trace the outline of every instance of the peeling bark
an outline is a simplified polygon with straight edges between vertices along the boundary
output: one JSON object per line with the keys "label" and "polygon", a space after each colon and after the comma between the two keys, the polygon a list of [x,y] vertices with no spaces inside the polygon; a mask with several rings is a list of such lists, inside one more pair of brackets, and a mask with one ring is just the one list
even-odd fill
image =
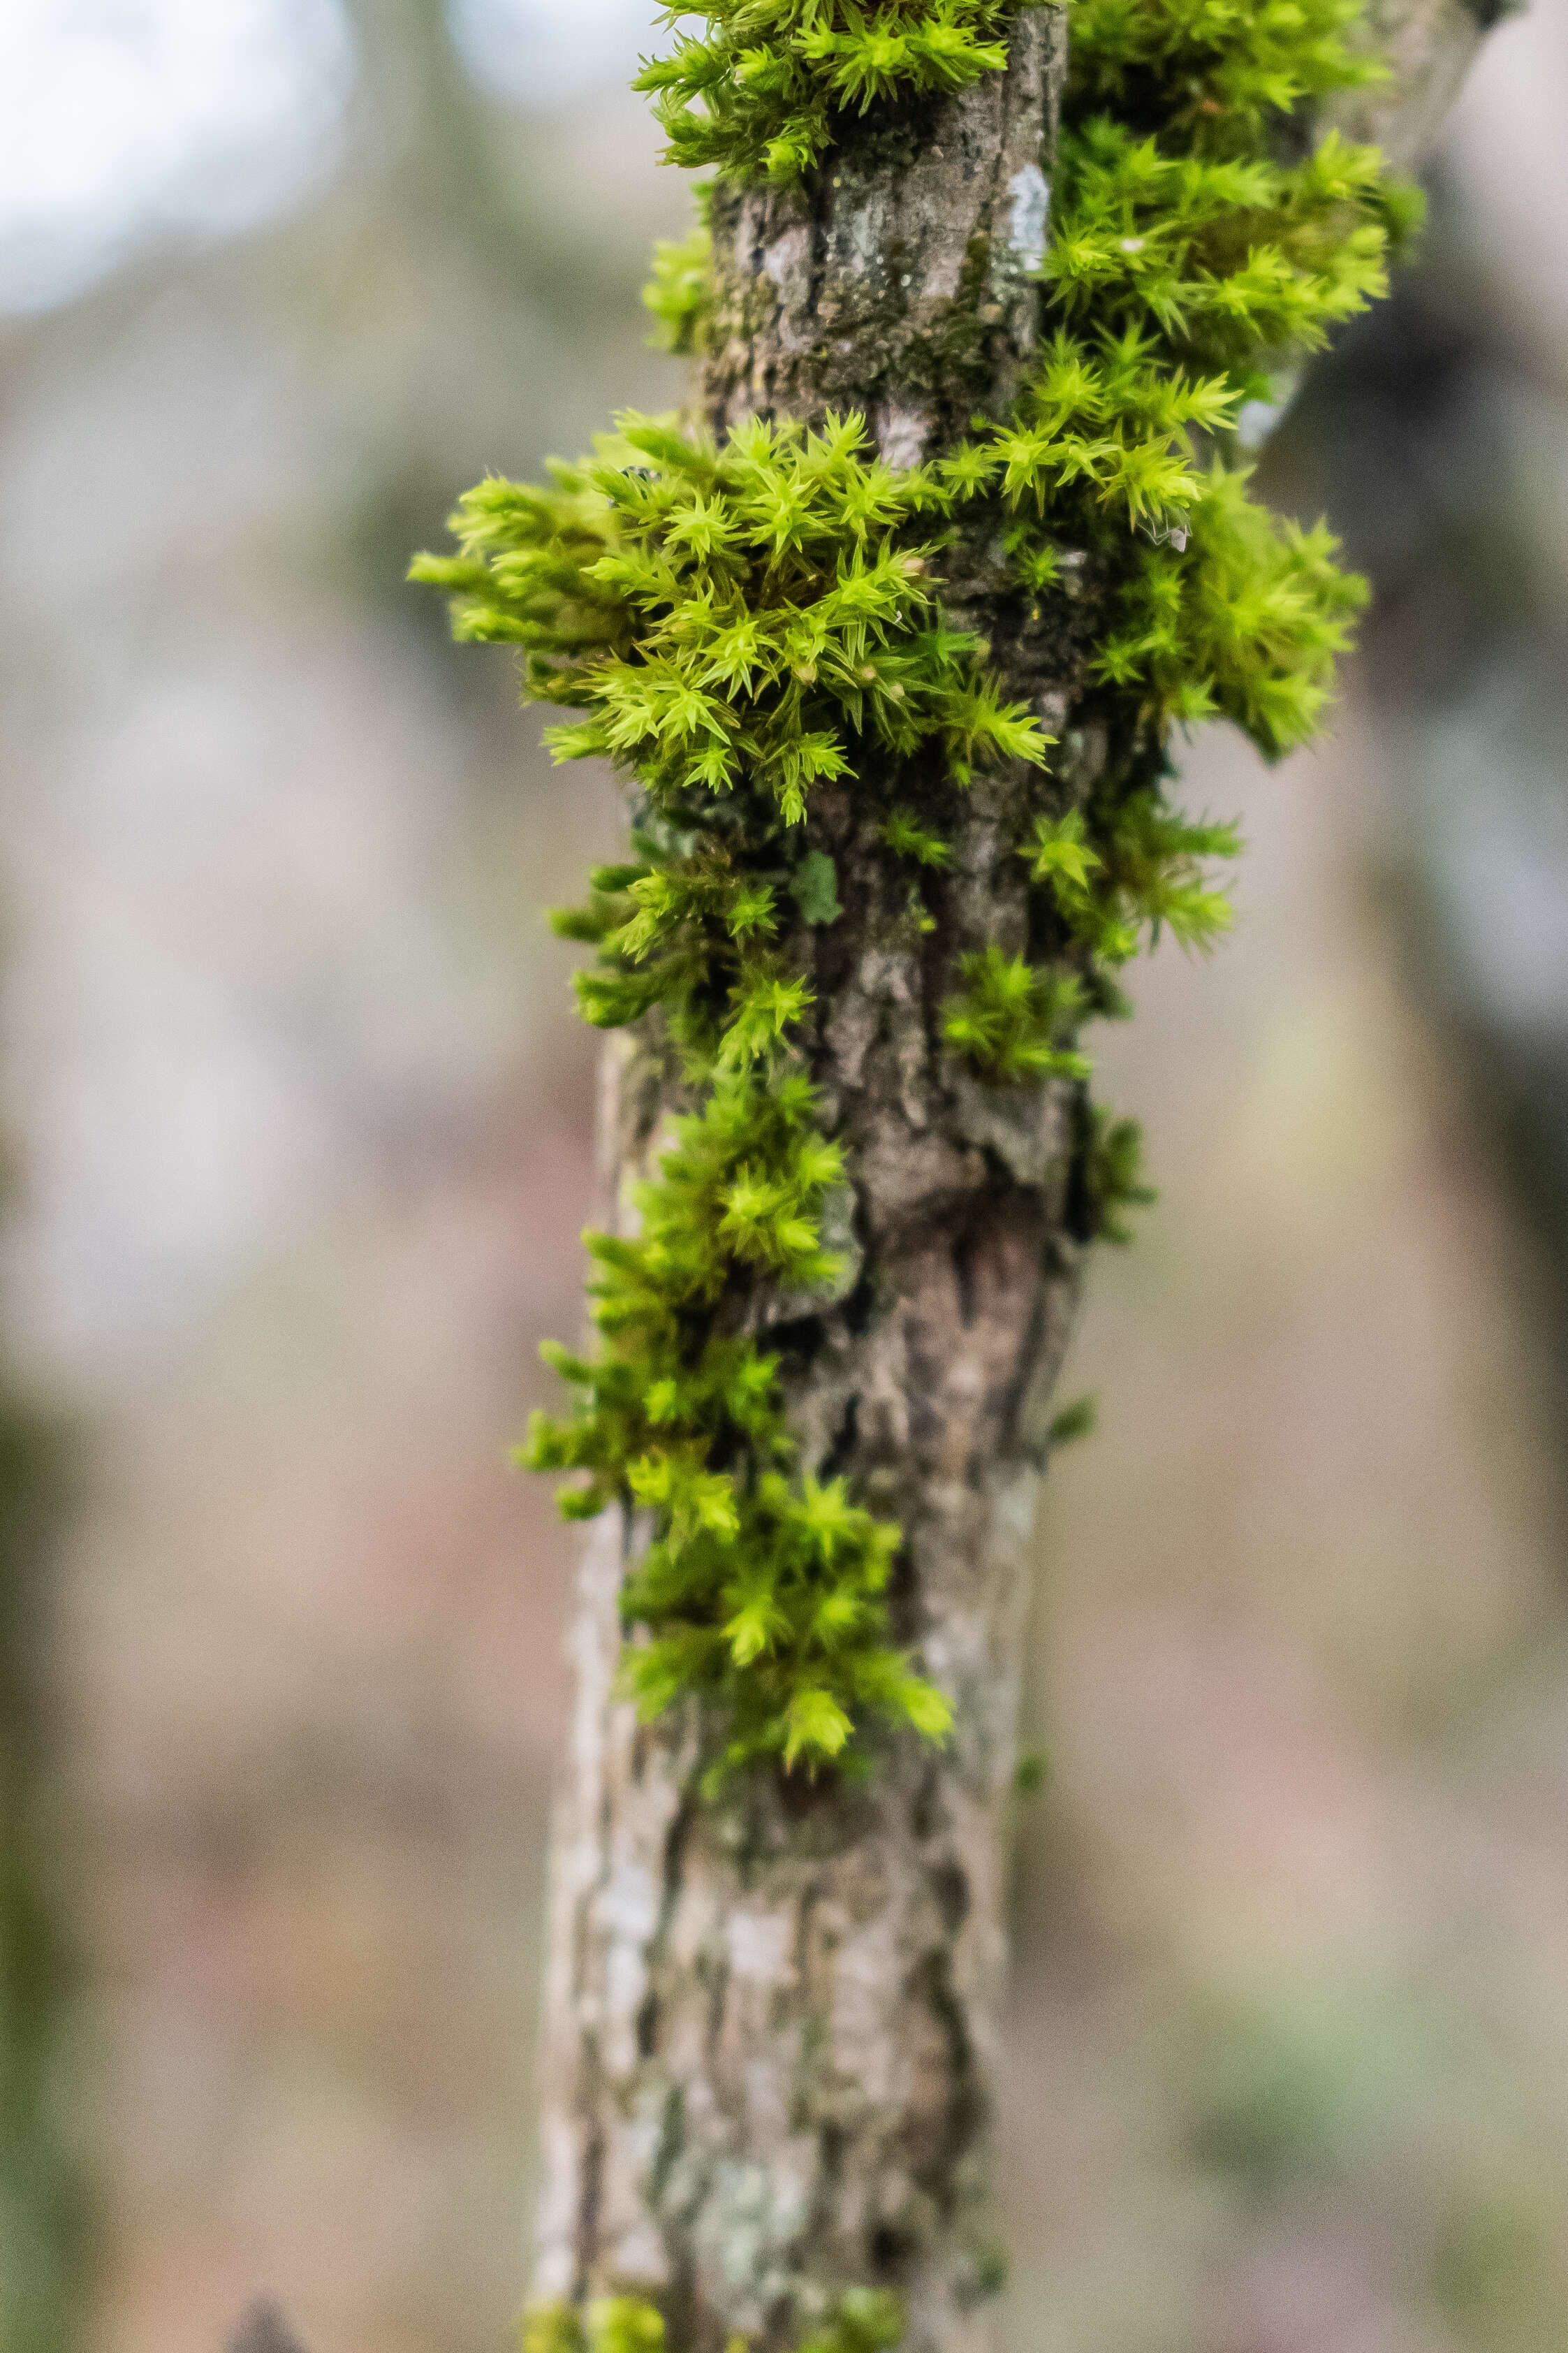
{"label": "peeling bark", "polygon": [[[906,1530],[898,1629],[955,1704],[956,1736],[942,1754],[889,1740],[867,1784],[756,1782],[718,1806],[697,1802],[698,1729],[689,1712],[642,1729],[613,1694],[620,1583],[641,1531],[606,1514],[588,1538],[573,1640],[579,1694],[553,1864],[539,2295],[649,2294],[662,2305],[676,2345],[706,2353],[737,2330],[769,2347],[790,2342],[852,2284],[898,2289],[920,2353],[977,2348],[1000,2268],[986,2159],[1005,1956],[1004,1883],[1030,1531],[1056,1378],[1074,1314],[1082,1252],[1082,1106],[1068,1082],[1009,1094],[964,1079],[940,1049],[942,997],[964,950],[1030,947],[1026,867],[1010,854],[1038,780],[1020,770],[978,784],[957,813],[954,858],[922,930],[877,825],[849,790],[817,797],[810,833],[835,860],[843,918],[788,944],[812,970],[818,1005],[812,1054],[827,1129],[846,1144],[853,1185],[838,1235],[849,1265],[837,1299],[765,1302],[758,1324],[782,1355],[805,1469],[850,1477],[858,1495]],[[833,159],[809,192],[721,191],[714,206],[720,316],[700,395],[716,431],[754,412],[815,419],[830,408],[863,411],[891,463],[917,463],[962,436],[976,410],[1004,411],[1036,337],[1056,117],[1065,68],[1064,12],[1029,5],[1016,21],[1009,71]],[[987,638],[1005,685],[1061,738],[1057,788],[1082,799],[1108,761],[1133,763],[1153,747],[1113,740],[1085,672],[1098,617],[1093,562],[1068,554],[1061,590],[1030,608],[989,547],[956,549],[943,599],[952,617]],[[654,1155],[676,1091],[654,1039],[620,1040],[606,1060],[606,1181],[616,1202]],[[1401,83],[1376,100],[1385,133],[1429,111],[1455,9],[1404,6]]]}

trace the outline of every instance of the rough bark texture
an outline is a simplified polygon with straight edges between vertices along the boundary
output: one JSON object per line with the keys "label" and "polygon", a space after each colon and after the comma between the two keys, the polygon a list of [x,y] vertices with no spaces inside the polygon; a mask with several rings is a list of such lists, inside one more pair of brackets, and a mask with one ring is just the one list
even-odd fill
{"label": "rough bark texture", "polygon": [[1017,20],[1007,74],[989,77],[950,105],[914,112],[857,148],[839,152],[806,190],[721,190],[713,209],[721,322],[701,386],[710,423],[719,431],[756,412],[810,417],[829,407],[864,412],[891,462],[909,466],[963,432],[975,408],[1002,412],[1037,337],[1041,294],[1029,274],[1045,256],[1048,221],[1048,176],[1066,53],[1064,12],[1055,6],[1029,6]]}
{"label": "rough bark texture", "polygon": [[[758,1785],[720,1807],[698,1802],[690,1718],[640,1730],[611,1689],[621,1637],[616,1598],[638,1528],[605,1517],[587,1543],[574,1641],[580,1694],[554,1861],[539,2294],[650,2293],[683,2348],[717,2348],[731,2331],[782,2345],[849,2285],[886,2284],[903,2294],[920,2353],[955,2353],[982,2336],[984,2301],[1000,2274],[985,2158],[1004,1965],[1004,1870],[1029,1535],[1055,1379],[1072,1318],[1081,1252],[1082,1110],[1068,1084],[1008,1094],[963,1080],[939,1050],[941,995],[964,949],[1029,947],[1021,797],[1039,785],[1019,772],[981,785],[964,801],[933,933],[911,920],[902,881],[851,790],[817,797],[812,836],[835,858],[844,919],[791,943],[812,966],[819,1012],[814,1058],[827,1127],[847,1145],[854,1193],[848,1273],[837,1301],[776,1301],[763,1321],[784,1357],[805,1467],[840,1474],[907,1531],[899,1629],[956,1705],[957,1734],[944,1753],[892,1742],[865,1787]],[[1039,322],[1028,267],[1044,250],[1055,114],[1066,62],[1063,13],[1042,5],[1019,16],[1008,73],[833,162],[809,194],[721,193],[714,209],[721,325],[700,390],[716,429],[755,411],[812,418],[829,407],[862,409],[890,461],[912,464],[1006,404]],[[984,545],[956,551],[945,603],[989,641],[1005,683],[1063,742],[1057,776],[1065,798],[1082,797],[1106,761],[1136,762],[1145,746],[1112,740],[1084,675],[1098,606],[1091,562],[1068,556],[1064,589],[1031,613]],[[607,1061],[606,1176],[614,1198],[653,1155],[673,1096],[664,1061],[647,1040],[619,1046]],[[1400,143],[1402,106],[1426,121],[1457,8],[1404,2],[1400,93],[1378,100],[1381,127]]]}

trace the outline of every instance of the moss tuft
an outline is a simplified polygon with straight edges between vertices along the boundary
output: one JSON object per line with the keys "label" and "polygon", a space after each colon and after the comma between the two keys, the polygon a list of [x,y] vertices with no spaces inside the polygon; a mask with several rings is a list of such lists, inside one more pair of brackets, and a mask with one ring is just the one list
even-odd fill
{"label": "moss tuft", "polygon": [[703,5],[668,6],[666,25],[700,17],[704,30],[680,36],[669,56],[646,64],[635,86],[653,97],[657,114],[668,137],[667,160],[684,166],[715,166],[734,176],[793,181],[815,166],[850,121],[894,100],[948,97],[1006,63],[1005,31],[1016,0],[703,0]]}
{"label": "moss tuft", "polygon": [[[637,1238],[591,1237],[595,1354],[552,1356],[579,1400],[568,1417],[538,1420],[526,1460],[575,1474],[564,1507],[576,1516],[616,1504],[647,1514],[652,1538],[625,1586],[626,1687],[650,1717],[690,1694],[705,1705],[710,1785],[745,1763],[856,1766],[872,1721],[944,1737],[949,1707],[892,1640],[886,1596],[900,1535],[836,1481],[804,1476],[785,1416],[774,1330],[841,1282],[824,1221],[842,1226],[854,1173],[822,1127],[806,1066],[816,1015],[807,958],[810,932],[841,920],[837,871],[807,826],[824,792],[866,800],[915,925],[943,968],[941,1033],[953,1066],[996,1088],[1070,1087],[1080,1107],[1068,1225],[1080,1240],[1130,1239],[1129,1211],[1150,1202],[1138,1128],[1090,1104],[1079,1031],[1090,1016],[1126,1009],[1114,976],[1146,940],[1208,949],[1231,921],[1209,869],[1238,852],[1235,828],[1186,818],[1164,795],[1175,728],[1223,714],[1274,758],[1314,734],[1365,590],[1339,569],[1330,534],[1278,522],[1253,498],[1237,428],[1286,368],[1377,294],[1419,207],[1373,152],[1329,136],[1300,155],[1300,125],[1316,100],[1375,77],[1355,0],[1075,0],[1040,343],[1010,412],[926,467],[898,473],[879,459],[860,417],[831,417],[818,432],[754,421],[718,447],[672,422],[632,417],[545,489],[488,480],[453,519],[459,552],[414,568],[450,595],[458,635],[519,647],[526,694],[569,712],[550,736],[557,758],[607,757],[633,785],[637,821],[629,861],[595,874],[588,902],[556,923],[597,953],[578,984],[585,1018],[603,1028],[640,1022],[673,1060],[689,1107],[637,1201]],[[875,110],[946,94],[1004,65],[1013,7],[998,0],[712,0],[667,16],[703,23],[642,74],[679,162],[717,168],[721,182],[799,177]],[[954,539],[1000,551],[1021,628],[1072,635],[1087,575],[1098,620],[1073,714],[1113,749],[1088,781],[995,683],[984,649],[943,622],[942,570]],[[936,915],[961,799],[979,772],[1011,765],[1030,890],[1029,952],[943,950]],[[648,304],[670,349],[700,350],[712,304],[704,231],[659,253]]]}

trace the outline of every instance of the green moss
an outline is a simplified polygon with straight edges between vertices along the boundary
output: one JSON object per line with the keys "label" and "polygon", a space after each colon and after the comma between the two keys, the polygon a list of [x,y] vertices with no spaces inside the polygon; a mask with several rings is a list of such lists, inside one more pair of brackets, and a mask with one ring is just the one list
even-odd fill
{"label": "green moss", "polygon": [[1142,1128],[1135,1120],[1116,1117],[1102,1105],[1088,1104],[1072,1214],[1080,1236],[1121,1247],[1129,1246],[1135,1236],[1126,1216],[1130,1210],[1152,1207],[1160,1196],[1144,1179],[1144,1143]]}
{"label": "green moss", "polygon": [[1249,497],[1247,471],[1215,460],[1189,508],[1183,546],[1170,540],[1140,547],[1125,574],[1114,628],[1100,648],[1095,665],[1100,681],[1127,695],[1163,727],[1223,716],[1237,724],[1267,757],[1276,758],[1314,738],[1331,696],[1337,660],[1352,643],[1354,618],[1366,605],[1366,585],[1335,562],[1337,543],[1325,527],[1279,522]]}
{"label": "green moss", "polygon": [[[591,2302],[584,2310],[563,2302],[537,2306],[525,2317],[521,2330],[522,2353],[664,2353],[666,2327],[658,2309],[644,2299],[613,2298]],[[906,2319],[901,2299],[890,2291],[860,2287],[844,2291],[829,2318],[803,2339],[797,2353],[890,2353],[905,2336]],[[746,2337],[731,2337],[729,2353],[750,2353]]]}
{"label": "green moss", "polygon": [[558,469],[554,493],[489,480],[469,494],[453,522],[463,550],[458,559],[421,558],[413,575],[452,592],[459,636],[517,642],[526,652],[525,691],[588,714],[549,736],[557,758],[606,756],[633,776],[661,814],[703,824],[716,797],[731,804],[729,837],[800,824],[812,786],[850,776],[853,754],[898,763],[935,741],[959,785],[983,762],[1045,758],[1039,726],[999,700],[968,639],[941,628],[931,575],[958,495],[947,479],[921,469],[899,473],[871,456],[862,418],[831,418],[819,433],[752,420],[721,449],[657,420],[627,416],[587,467]]}
{"label": "green moss", "polygon": [[461,554],[416,569],[453,594],[460,635],[519,644],[529,692],[579,714],[550,736],[558,759],[605,756],[635,779],[644,805],[635,862],[595,874],[591,900],[557,926],[597,946],[598,964],[578,980],[585,1017],[611,1028],[658,1012],[698,1103],[637,1200],[638,1238],[592,1237],[596,1356],[551,1356],[581,1397],[574,1417],[537,1420],[527,1461],[587,1474],[565,1506],[585,1515],[616,1502],[650,1512],[656,1535],[623,1595],[626,1618],[644,1637],[626,1652],[625,1685],[650,1717],[689,1691],[710,1701],[717,1774],[754,1758],[851,1765],[855,1727],[879,1716],[942,1738],[949,1708],[890,1641],[885,1595],[900,1535],[851,1503],[842,1484],[799,1477],[780,1398],[777,1357],[734,1332],[738,1302],[757,1292],[810,1297],[837,1273],[820,1240],[824,1205],[846,1180],[840,1153],[820,1134],[796,1040],[813,997],[784,950],[791,908],[806,926],[840,916],[833,860],[800,839],[811,790],[934,753],[960,786],[979,765],[1047,756],[1038,724],[1001,700],[970,640],[940,627],[931,581],[952,494],[933,476],[895,473],[872,457],[859,419],[831,420],[820,434],[753,424],[721,448],[630,417],[588,467],[559,470],[553,492],[482,484],[456,518]]}
{"label": "green moss", "polygon": [[707,0],[700,5],[673,5],[664,12],[667,25],[701,17],[704,30],[679,37],[670,56],[646,66],[635,86],[654,97],[656,111],[669,138],[666,159],[683,166],[716,166],[736,176],[794,180],[816,164],[848,120],[894,100],[947,96],[1005,64],[1005,29],[1015,11],[1015,0]]}
{"label": "green moss", "polygon": [[1019,849],[1036,882],[1048,888],[1058,914],[1091,960],[1119,966],[1137,953],[1147,930],[1152,944],[1167,928],[1186,948],[1207,949],[1230,928],[1233,917],[1229,900],[1205,880],[1205,860],[1238,857],[1241,845],[1235,825],[1191,822],[1168,806],[1157,792],[1147,788],[1122,799],[1098,830],[1099,848],[1089,845],[1090,818],[1079,807],[1059,818],[1040,815]]}
{"label": "green moss", "polygon": [[[1330,534],[1279,523],[1255,501],[1235,436],[1243,407],[1376,293],[1418,207],[1371,152],[1331,136],[1294,163],[1278,132],[1318,100],[1375,76],[1352,0],[1075,0],[1040,345],[1012,410],[926,467],[897,473],[878,460],[858,417],[829,417],[820,431],[752,422],[719,448],[672,423],[633,417],[545,489],[487,481],[454,518],[460,551],[415,569],[451,595],[458,635],[519,646],[526,693],[570,712],[550,737],[558,758],[607,757],[631,783],[638,814],[630,861],[595,873],[588,902],[556,920],[597,954],[578,982],[585,1018],[605,1028],[640,1021],[668,1053],[689,1106],[638,1203],[637,1239],[592,1238],[596,1354],[554,1356],[579,1404],[537,1425],[527,1459],[576,1474],[565,1508],[586,1514],[615,1502],[648,1514],[652,1537],[626,1587],[626,1687],[650,1716],[690,1693],[705,1701],[711,1776],[763,1757],[807,1768],[864,1761],[858,1736],[878,1718],[941,1739],[948,1709],[892,1641],[885,1596],[900,1535],[844,1489],[801,1475],[768,1328],[829,1298],[843,1276],[821,1236],[853,1173],[821,1130],[805,1065],[815,1008],[805,939],[841,917],[836,867],[806,836],[812,799],[828,787],[869,800],[889,858],[906,871],[915,933],[928,935],[961,798],[978,769],[1015,762],[1039,779],[1013,849],[1029,867],[1031,955],[961,954],[947,973],[942,1033],[954,1063],[997,1088],[1071,1082],[1081,1103],[1068,1225],[1079,1239],[1128,1240],[1128,1212],[1149,1202],[1138,1129],[1089,1103],[1078,1031],[1091,1015],[1126,1009],[1114,976],[1144,941],[1212,946],[1231,919],[1209,868],[1237,854],[1235,828],[1187,819],[1164,797],[1174,728],[1223,714],[1272,758],[1314,733],[1364,589],[1338,568]],[[678,161],[718,167],[715,185],[806,173],[868,114],[942,95],[1002,65],[1012,8],[995,0],[717,0],[668,15],[703,25],[643,73]],[[1036,721],[1000,693],[979,646],[943,625],[942,572],[954,536],[1005,550],[1016,610],[1029,628],[1074,630],[1086,566],[1099,618],[1077,712],[1114,748],[1102,771],[1075,786]],[[713,301],[703,233],[659,253],[648,302],[671,349],[700,349]]]}
{"label": "green moss", "polygon": [[655,322],[650,343],[676,356],[695,356],[702,348],[711,309],[710,239],[707,228],[700,225],[684,240],[661,240],[655,246],[653,275],[644,293],[644,301]]}
{"label": "green moss", "polygon": [[843,1757],[857,1723],[881,1715],[940,1739],[951,1720],[945,1702],[889,1642],[885,1593],[900,1534],[852,1504],[843,1483],[792,1476],[795,1451],[779,1401],[776,1356],[727,1329],[722,1304],[756,1279],[806,1293],[836,1272],[819,1240],[824,1205],[844,1179],[840,1152],[816,1131],[813,1093],[778,1042],[760,1049],[754,1069],[720,1071],[700,1111],[679,1123],[657,1179],[640,1189],[641,1233],[634,1240],[592,1235],[594,1315],[603,1345],[588,1361],[552,1348],[549,1360],[579,1391],[582,1405],[570,1420],[537,1417],[525,1459],[534,1467],[587,1473],[564,1501],[571,1516],[589,1515],[617,1499],[652,1514],[657,1533],[623,1590],[623,1613],[647,1635],[623,1654],[624,1688],[651,1717],[686,1692],[703,1694],[725,1730],[713,1777],[759,1757],[810,1765]]}
{"label": "green moss", "polygon": [[1308,101],[1381,78],[1383,69],[1360,38],[1364,18],[1363,0],[1074,0],[1071,25],[1071,102],[1078,111],[1099,107],[1142,125],[1148,121],[1173,131],[1199,150],[1248,157],[1264,148],[1273,124]]}
{"label": "green moss", "polygon": [[1070,1043],[1085,1015],[1082,986],[1075,976],[1034,965],[1021,955],[1008,956],[995,944],[960,959],[961,989],[944,1007],[943,1035],[952,1050],[994,1084],[1016,1085],[1057,1077],[1086,1080],[1091,1067]]}

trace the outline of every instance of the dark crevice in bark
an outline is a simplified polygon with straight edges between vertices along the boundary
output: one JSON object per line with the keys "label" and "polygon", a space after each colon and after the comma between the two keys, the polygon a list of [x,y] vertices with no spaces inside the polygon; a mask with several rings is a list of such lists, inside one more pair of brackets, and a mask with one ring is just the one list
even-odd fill
{"label": "dark crevice in bark", "polygon": [[946,1933],[950,1938],[956,1937],[966,1919],[971,1899],[967,1874],[957,1859],[947,1858],[934,1866],[927,1876]]}
{"label": "dark crevice in bark", "polygon": [[823,1474],[824,1478],[838,1478],[855,1459],[858,1436],[859,1396],[852,1391],[846,1400],[838,1430],[824,1460]]}
{"label": "dark crevice in bark", "polygon": [[931,2045],[928,2052],[917,2052],[917,2084],[922,2058],[935,2078],[929,2107],[924,2114],[918,2092],[911,2118],[910,2150],[915,2176],[943,2221],[951,2225],[957,2216],[962,2163],[988,2122],[989,2100],[983,2086],[971,2038],[967,2006],[955,1991],[948,1953],[940,1949],[924,1956],[919,1966],[910,1989]]}
{"label": "dark crevice in bark", "polygon": [[591,2121],[584,2137],[581,2157],[580,2208],[576,2238],[575,2292],[581,2294],[591,2278],[598,2238],[598,2227],[605,2151],[605,2132],[593,2122],[600,2109],[602,2072],[592,2036],[584,2036],[582,2077],[579,2094],[580,2112]]}
{"label": "dark crevice in bark", "polygon": [[951,1246],[954,1275],[957,1289],[960,1323],[966,1331],[973,1326],[976,1313],[975,1244],[971,1233],[961,1229],[953,1238]]}

